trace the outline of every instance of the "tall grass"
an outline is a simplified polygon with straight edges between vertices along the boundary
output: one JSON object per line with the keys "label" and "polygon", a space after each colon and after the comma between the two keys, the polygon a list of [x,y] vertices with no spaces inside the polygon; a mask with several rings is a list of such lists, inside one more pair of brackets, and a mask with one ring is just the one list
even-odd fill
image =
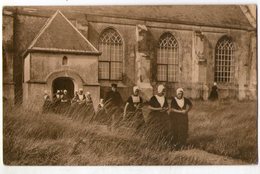
{"label": "tall grass", "polygon": [[194,146],[201,149],[217,154],[228,156],[235,158],[244,160],[250,163],[257,163],[258,159],[257,156],[257,105],[256,101],[239,102],[237,101],[224,101],[220,102],[196,102],[193,109],[190,114],[189,120],[190,130],[190,134],[189,143]]}
{"label": "tall grass", "polygon": [[[189,115],[190,121],[190,136],[188,141],[190,145],[188,148],[179,151],[175,151],[167,146],[163,146],[159,144],[152,144],[147,140],[133,133],[132,129],[120,128],[113,130],[108,129],[108,127],[93,123],[79,121],[70,119],[62,115],[52,114],[44,114],[28,109],[22,107],[16,108],[5,103],[4,108],[3,132],[4,162],[7,165],[154,165],[221,164],[242,164],[241,160],[234,160],[224,157],[214,157],[210,154],[206,155],[197,149],[202,149],[217,154],[226,155],[235,158],[244,160],[248,163],[257,163],[256,114],[256,104],[253,102],[239,103],[241,102],[221,103],[194,102],[194,108]],[[211,160],[217,158],[219,160]]]}

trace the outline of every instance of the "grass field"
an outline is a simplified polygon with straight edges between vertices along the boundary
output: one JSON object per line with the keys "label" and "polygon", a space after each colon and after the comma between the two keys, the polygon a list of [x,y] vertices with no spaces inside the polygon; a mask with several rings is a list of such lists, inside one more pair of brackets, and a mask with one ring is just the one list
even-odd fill
{"label": "grass field", "polygon": [[227,101],[214,103],[210,102],[194,101],[194,109],[189,114],[189,125],[190,125],[188,142],[189,146],[186,149],[175,151],[170,148],[156,144],[152,144],[141,137],[134,135],[131,130],[121,128],[113,131],[108,130],[106,126],[77,121],[66,118],[61,115],[51,114],[44,114],[27,109],[21,108],[14,108],[7,104],[4,105],[3,134],[4,160],[4,164],[9,165],[179,165],[236,164],[257,164],[257,107],[256,102],[249,102]]}

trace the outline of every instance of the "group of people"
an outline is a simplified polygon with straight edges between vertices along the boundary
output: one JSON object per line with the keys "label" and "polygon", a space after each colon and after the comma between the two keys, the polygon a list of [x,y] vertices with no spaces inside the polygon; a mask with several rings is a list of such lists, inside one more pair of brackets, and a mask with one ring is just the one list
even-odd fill
{"label": "group of people", "polygon": [[93,116],[94,110],[94,108],[92,98],[90,92],[87,92],[85,95],[82,88],[80,88],[79,91],[75,91],[74,96],[72,99],[69,96],[67,90],[57,90],[55,94],[53,96],[53,100],[51,100],[50,96],[49,96],[47,91],[45,91],[44,97],[43,112],[46,113],[51,112],[59,114],[63,114],[69,116],[69,117],[78,118],[83,120],[89,116]]}
{"label": "group of people", "polygon": [[159,85],[157,89],[157,94],[151,97],[148,103],[150,111],[148,118],[147,125],[147,134],[149,139],[153,141],[163,141],[166,143],[171,143],[177,146],[181,146],[186,144],[186,142],[188,135],[188,112],[192,109],[192,104],[189,99],[184,97],[184,91],[181,87],[176,90],[176,96],[171,98],[170,104],[169,105],[166,96],[165,98],[166,89],[163,85]]}
{"label": "group of people", "polygon": [[[124,124],[125,126],[132,127],[138,133],[142,132],[149,140],[159,141],[166,140],[166,139],[177,145],[185,145],[188,135],[188,112],[192,109],[192,104],[190,100],[184,97],[184,91],[182,88],[178,88],[176,92],[176,96],[172,98],[169,105],[165,95],[166,93],[166,88],[162,85],[157,86],[157,93],[146,103],[140,95],[140,90],[138,86],[134,86],[132,95],[128,97],[127,101],[124,103],[122,98],[117,89],[117,84],[111,84],[111,90],[107,92],[105,98],[100,100],[97,111],[95,112],[92,99],[90,94],[88,91],[85,95],[82,89],[77,90],[72,99],[69,98],[66,90],[58,90],[54,95],[52,102],[47,93],[45,93],[43,110],[44,112],[51,111],[57,113],[61,113],[70,117],[85,119],[89,117],[89,120],[95,121],[109,125],[112,127],[116,127]],[[143,110],[143,106],[147,104],[150,111],[147,118],[144,117]]]}

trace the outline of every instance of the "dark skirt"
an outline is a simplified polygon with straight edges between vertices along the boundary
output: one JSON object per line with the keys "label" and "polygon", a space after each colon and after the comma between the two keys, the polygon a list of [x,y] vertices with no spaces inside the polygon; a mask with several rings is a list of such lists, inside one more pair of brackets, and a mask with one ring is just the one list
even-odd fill
{"label": "dark skirt", "polygon": [[70,107],[70,103],[68,102],[61,102],[60,105],[60,113],[64,115],[67,115],[68,110],[69,112]]}
{"label": "dark skirt", "polygon": [[52,102],[50,101],[44,101],[44,103],[42,109],[43,114],[44,113],[48,113],[52,111]]}
{"label": "dark skirt", "polygon": [[95,114],[95,112],[94,107],[92,103],[88,103],[90,104],[86,104],[85,107],[85,111],[83,116],[82,121],[85,121],[90,122],[93,118]]}
{"label": "dark skirt", "polygon": [[213,101],[218,100],[218,92],[216,90],[212,90],[209,97],[209,100]]}
{"label": "dark skirt", "polygon": [[177,145],[185,145],[188,137],[188,114],[172,113],[171,112],[170,117],[171,130],[171,134],[173,137],[173,143]]}
{"label": "dark skirt", "polygon": [[67,117],[72,118],[74,118],[72,119],[76,118],[76,112],[78,104],[79,103],[74,102],[73,104],[72,102],[67,113],[66,114]]}
{"label": "dark skirt", "polygon": [[57,114],[59,114],[61,111],[61,101],[56,99],[56,100],[53,101],[52,106],[52,111]]}
{"label": "dark skirt", "polygon": [[146,129],[144,134],[147,141],[153,144],[155,143],[158,144],[163,145],[167,145],[169,141],[169,132],[170,126],[169,121],[169,117],[167,113],[168,112],[160,112],[156,111],[155,113],[154,111],[149,113],[148,121],[147,121],[145,130]]}
{"label": "dark skirt", "polygon": [[124,121],[124,125],[128,127],[133,128],[135,131],[135,133],[139,133],[143,131],[145,124],[144,117],[142,111],[143,110],[138,110],[134,112],[128,112],[126,113],[126,117]]}

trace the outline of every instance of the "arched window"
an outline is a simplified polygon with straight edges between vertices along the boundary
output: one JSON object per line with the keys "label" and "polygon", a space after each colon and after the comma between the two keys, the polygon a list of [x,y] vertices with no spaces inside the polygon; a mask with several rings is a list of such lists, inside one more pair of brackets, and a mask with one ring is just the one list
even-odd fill
{"label": "arched window", "polygon": [[157,55],[157,79],[158,81],[167,82],[176,82],[178,78],[179,55],[178,44],[178,43],[176,39],[175,39],[173,35],[169,33],[166,33],[161,36],[158,44]]}
{"label": "arched window", "polygon": [[231,82],[233,81],[234,73],[234,46],[231,38],[226,36],[225,36],[221,38],[217,43],[215,51],[215,81],[218,82]]}
{"label": "arched window", "polygon": [[100,37],[99,42],[99,49],[102,53],[100,57],[99,58],[99,79],[114,80],[122,80],[122,69],[123,63],[122,65],[123,57],[123,43],[122,39],[118,33],[118,32],[111,28],[107,28],[109,29],[104,30]]}
{"label": "arched window", "polygon": [[62,60],[62,65],[67,65],[68,64],[68,60],[67,56],[64,56]]}

